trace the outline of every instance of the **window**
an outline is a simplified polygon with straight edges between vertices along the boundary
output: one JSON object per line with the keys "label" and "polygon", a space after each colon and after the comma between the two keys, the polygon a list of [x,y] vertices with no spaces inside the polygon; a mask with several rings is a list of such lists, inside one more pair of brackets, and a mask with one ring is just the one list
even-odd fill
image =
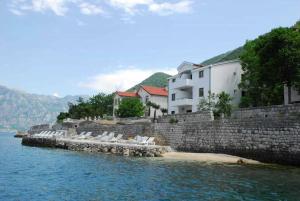
{"label": "window", "polygon": [[199,97],[203,97],[204,95],[204,88],[199,88]]}
{"label": "window", "polygon": [[172,94],[172,101],[175,101],[175,94],[176,93]]}
{"label": "window", "polygon": [[238,93],[237,92],[237,89],[234,89],[234,94]]}
{"label": "window", "polygon": [[173,84],[176,80],[175,77],[174,79],[172,79]]}
{"label": "window", "polygon": [[235,72],[233,74],[235,77],[237,73]]}
{"label": "window", "polygon": [[204,76],[204,71],[202,70],[203,71],[199,71],[199,78],[205,77]]}
{"label": "window", "polygon": [[171,114],[175,114],[175,111],[171,111]]}
{"label": "window", "polygon": [[145,101],[146,103],[149,102],[149,96],[146,96]]}

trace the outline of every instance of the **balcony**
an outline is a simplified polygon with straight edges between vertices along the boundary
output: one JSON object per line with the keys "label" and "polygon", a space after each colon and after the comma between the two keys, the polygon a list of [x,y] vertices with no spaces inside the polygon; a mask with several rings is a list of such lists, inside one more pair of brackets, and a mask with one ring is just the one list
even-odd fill
{"label": "balcony", "polygon": [[180,98],[182,99],[177,99],[174,101],[172,101],[172,106],[189,106],[193,105],[193,99],[191,98]]}
{"label": "balcony", "polygon": [[172,82],[173,86],[171,86],[175,89],[181,89],[193,87],[193,80],[191,79],[187,79],[179,78],[181,79],[176,79],[176,80],[173,84]]}

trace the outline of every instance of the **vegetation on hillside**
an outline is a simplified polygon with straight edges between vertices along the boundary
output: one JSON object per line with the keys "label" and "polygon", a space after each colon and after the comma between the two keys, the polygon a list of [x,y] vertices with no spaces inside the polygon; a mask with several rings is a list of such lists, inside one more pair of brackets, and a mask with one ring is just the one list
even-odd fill
{"label": "vegetation on hillside", "polygon": [[200,64],[204,65],[208,65],[220,62],[223,62],[236,59],[239,59],[240,56],[243,51],[243,47],[239,47],[239,48],[233,50],[220,55],[214,57],[204,61]]}
{"label": "vegetation on hillside", "polygon": [[288,28],[282,28],[282,27],[274,29],[270,32],[258,37],[257,39],[247,42],[244,47],[244,50],[240,58],[242,63],[242,67],[244,72],[240,86],[240,88],[246,92],[246,94],[241,101],[241,107],[272,105],[282,104],[284,99],[283,94],[284,85],[288,86],[289,98],[290,100],[291,88],[294,87],[300,91],[300,30],[295,27],[299,25],[299,21],[294,27]]}
{"label": "vegetation on hillside", "polygon": [[90,118],[98,117],[111,116],[113,112],[113,94],[111,94],[107,95],[103,93],[99,93],[99,94],[90,98],[86,101],[82,98],[78,99],[76,104],[70,103],[69,104],[69,108],[68,112],[61,112],[57,117],[57,121],[60,122],[67,118],[76,119],[80,119],[89,117]]}
{"label": "vegetation on hillside", "polygon": [[172,76],[165,73],[159,72],[157,73],[155,73],[140,83],[129,89],[128,91],[133,91],[138,90],[138,88],[142,85],[152,86],[157,87],[164,87],[168,85],[168,81],[167,79]]}

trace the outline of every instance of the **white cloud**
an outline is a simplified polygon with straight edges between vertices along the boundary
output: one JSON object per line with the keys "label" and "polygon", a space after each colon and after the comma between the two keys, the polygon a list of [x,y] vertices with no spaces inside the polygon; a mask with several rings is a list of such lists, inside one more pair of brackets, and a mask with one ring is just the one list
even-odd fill
{"label": "white cloud", "polygon": [[130,88],[139,83],[156,72],[164,72],[173,75],[177,72],[175,68],[158,69],[147,70],[145,69],[141,69],[134,67],[128,67],[128,68],[116,70],[112,72],[108,73],[105,73],[101,74],[91,77],[88,81],[79,83],[79,86],[85,88],[91,89],[100,92],[111,93],[118,90],[126,90]]}
{"label": "white cloud", "polygon": [[153,0],[109,0],[110,4],[114,7],[122,9],[127,13],[131,15],[133,15],[139,11],[137,8],[137,6],[141,6],[145,5],[147,6],[153,3]]}
{"label": "white cloud", "polygon": [[32,0],[32,4],[31,5],[33,10],[37,12],[43,12],[47,10],[49,10],[53,11],[56,15],[60,16],[64,16],[68,9],[66,6],[66,4],[70,1],[66,0]]}
{"label": "white cloud", "polygon": [[11,11],[13,14],[18,14],[18,12],[13,12],[12,9],[20,11],[29,11],[40,12],[42,13],[49,10],[53,12],[57,15],[60,16],[64,16],[68,10],[67,4],[70,3],[74,3],[78,0],[13,0],[10,6],[12,8]]}
{"label": "white cloud", "polygon": [[157,13],[160,15],[170,15],[176,13],[189,13],[191,10],[192,1],[186,0],[176,3],[167,3],[155,4],[157,3],[152,4],[149,6],[149,10],[152,12]]}
{"label": "white cloud", "polygon": [[103,14],[104,12],[104,11],[101,7],[90,3],[85,2],[83,3],[82,3],[79,5],[81,13],[87,15],[94,15]]}
{"label": "white cloud", "polygon": [[177,0],[173,3],[170,3],[166,0],[114,0],[96,1],[99,2],[104,2],[100,5],[93,4],[94,0],[12,0],[9,6],[10,12],[16,15],[21,15],[27,12],[31,11],[45,13],[43,12],[49,11],[53,12],[56,16],[64,16],[68,11],[71,5],[79,8],[80,13],[87,15],[94,15],[103,14],[103,16],[107,16],[106,11],[102,9],[102,4],[106,3],[106,7],[123,10],[126,15],[132,16],[146,12],[150,12],[158,14],[163,16],[178,13],[187,13],[191,11],[192,0]]}

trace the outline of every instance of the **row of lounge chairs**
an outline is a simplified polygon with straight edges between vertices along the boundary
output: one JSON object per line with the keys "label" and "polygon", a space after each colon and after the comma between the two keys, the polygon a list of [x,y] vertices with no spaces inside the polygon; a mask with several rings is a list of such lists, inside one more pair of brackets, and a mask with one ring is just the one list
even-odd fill
{"label": "row of lounge chairs", "polygon": [[122,134],[118,134],[116,137],[114,132],[110,132],[105,131],[103,134],[93,137],[92,134],[92,132],[82,132],[77,136],[72,139],[91,139],[104,142],[114,142],[131,144],[150,145],[155,145],[154,139],[156,139],[153,137],[149,137],[143,136],[145,137],[140,136],[136,136],[134,139],[126,140],[122,139],[123,135]]}
{"label": "row of lounge chairs", "polygon": [[65,135],[65,131],[42,131],[42,132],[35,134],[32,135],[35,137],[41,137],[45,138],[60,137],[64,137]]}
{"label": "row of lounge chairs", "polygon": [[[110,132],[104,131],[103,134],[95,136],[96,137],[92,136],[92,132],[82,132],[78,135],[71,137],[71,139],[77,139],[81,140],[86,139],[90,139],[103,142],[120,143],[130,144],[147,145],[155,145],[154,138],[155,137],[138,136],[132,139],[126,140],[122,139],[123,135],[119,133],[116,137],[114,132]],[[66,131],[41,131],[43,132],[37,134],[33,134],[34,137],[49,138],[54,138],[52,137],[58,138],[62,138],[66,136]]]}

